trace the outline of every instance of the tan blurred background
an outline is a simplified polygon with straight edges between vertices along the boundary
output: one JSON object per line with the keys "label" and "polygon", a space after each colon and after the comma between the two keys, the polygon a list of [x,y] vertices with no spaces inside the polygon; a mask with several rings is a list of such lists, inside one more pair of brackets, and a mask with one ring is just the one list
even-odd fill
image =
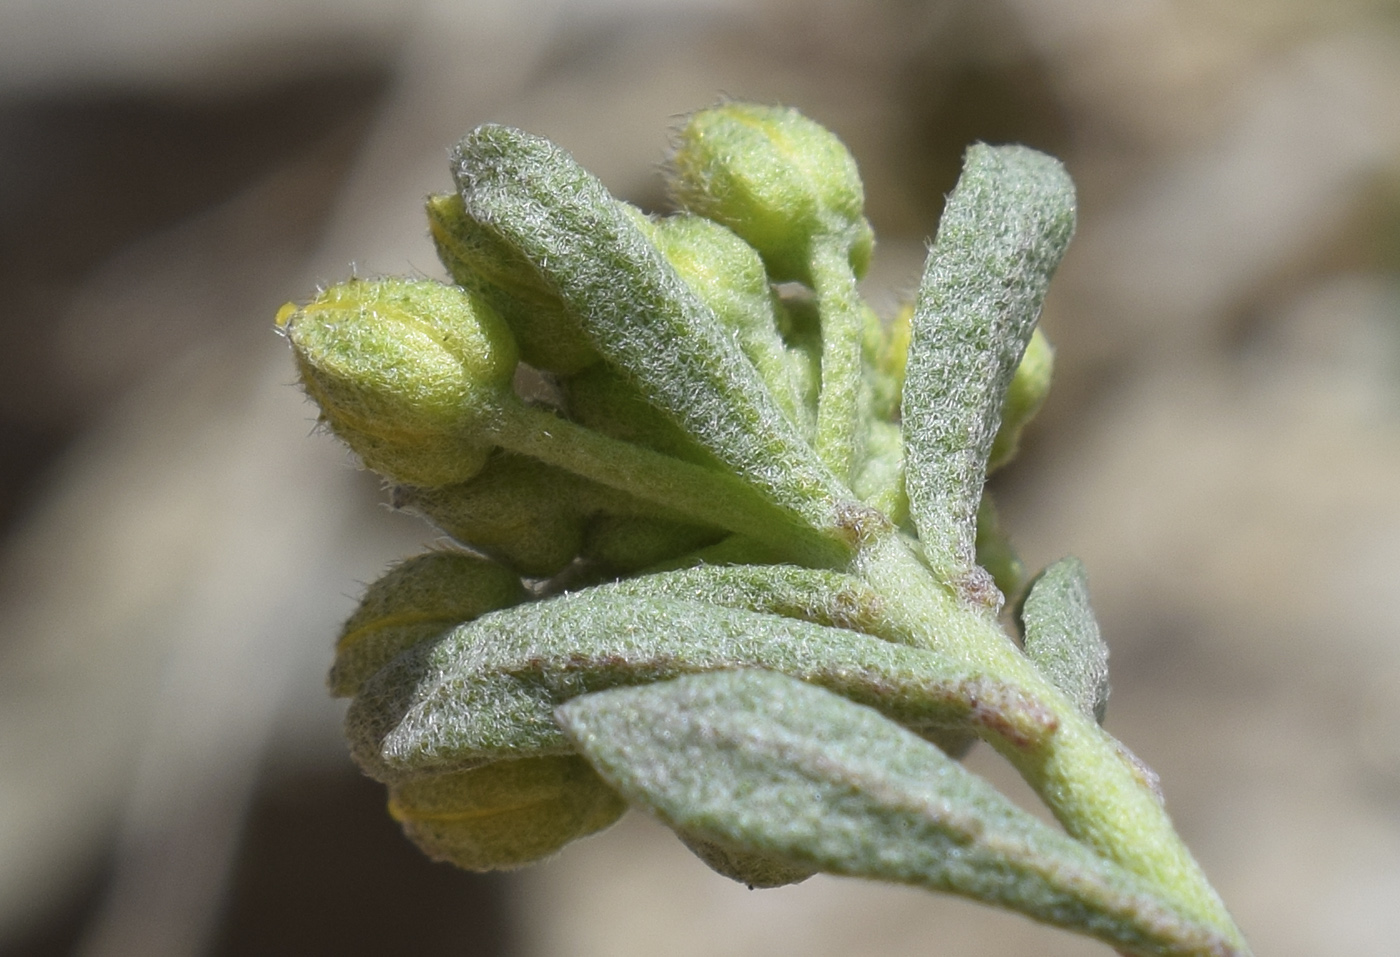
{"label": "tan blurred background", "polygon": [[[433,533],[382,508],[377,485],[313,427],[270,319],[280,304],[352,272],[438,274],[419,201],[449,184],[445,148],[479,121],[503,121],[555,138],[624,198],[653,209],[665,202],[656,173],[677,115],[726,95],[793,104],[840,133],[860,160],[880,245],[869,294],[886,311],[916,285],[923,248],[968,141],[1021,141],[1061,155],[1080,186],[1081,226],[1044,316],[1060,354],[1057,387],[1018,464],[998,480],[1007,522],[1034,566],[1071,552],[1086,560],[1116,679],[1107,725],[1161,773],[1174,818],[1262,955],[1400,954],[1400,102],[1400,7],[1390,0],[547,0],[183,0],[10,0],[0,5],[0,828],[0,955],[150,955],[655,955],[1089,955],[1105,949],[1002,913],[913,891],[819,878],[783,891],[749,892],[710,873],[642,815],[515,875],[468,876],[421,859],[383,813],[381,791],[348,764],[323,682],[333,634],[363,584]],[[969,763],[1008,783],[985,751]]]}

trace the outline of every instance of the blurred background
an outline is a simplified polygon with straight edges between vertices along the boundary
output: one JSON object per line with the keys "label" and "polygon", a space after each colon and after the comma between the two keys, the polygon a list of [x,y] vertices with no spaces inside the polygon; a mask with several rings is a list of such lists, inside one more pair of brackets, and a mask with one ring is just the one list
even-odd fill
{"label": "blurred background", "polygon": [[[860,162],[880,244],[867,292],[886,313],[916,286],[924,247],[969,141],[1023,142],[1062,156],[1080,187],[1080,231],[1053,289],[1043,322],[1058,350],[1057,385],[1017,464],[996,479],[1006,522],[1032,566],[1072,553],[1086,560],[1115,675],[1108,727],[1162,774],[1169,810],[1261,955],[1392,954],[1400,937],[1400,297],[1400,7],[1388,0],[352,0],[6,0],[0,13],[0,477],[0,955],[502,955],[1090,955],[1104,948],[987,908],[912,891],[823,878],[783,890],[750,892],[711,873],[641,814],[540,866],[508,875],[467,875],[422,859],[383,811],[383,793],[350,765],[323,682],[335,631],[366,583],[435,533],[384,508],[378,484],[314,427],[271,319],[280,304],[354,272],[439,275],[420,200],[450,185],[445,149],[480,121],[507,122],[556,139],[621,197],[655,210],[665,205],[658,173],[677,116],[726,95],[794,105],[841,134]],[[983,748],[969,763],[1024,796]]]}

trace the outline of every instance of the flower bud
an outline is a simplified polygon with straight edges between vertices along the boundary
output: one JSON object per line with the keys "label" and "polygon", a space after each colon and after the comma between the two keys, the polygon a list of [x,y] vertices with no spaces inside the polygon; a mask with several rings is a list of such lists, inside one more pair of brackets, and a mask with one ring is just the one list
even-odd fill
{"label": "flower bud", "polygon": [[358,609],[343,626],[336,648],[336,658],[328,678],[333,696],[353,697],[366,679],[399,653],[458,624],[472,620],[487,612],[515,605],[527,597],[518,575],[486,559],[456,552],[438,551],[419,555],[401,562],[368,588]]}
{"label": "flower bud", "polygon": [[481,419],[507,395],[517,363],[517,349],[507,326],[486,303],[458,288],[428,281],[386,279],[375,281],[352,280],[329,288],[305,307],[284,306],[277,319],[292,346],[305,391],[321,406],[322,420],[358,454],[366,466],[402,482],[431,486],[463,481],[483,468],[491,446],[470,436]]}
{"label": "flower bud", "polygon": [[578,555],[583,544],[586,519],[581,509],[589,481],[525,456],[502,451],[493,456],[479,475],[465,483],[435,488],[399,488],[394,491],[393,506],[421,513],[455,540],[488,554],[529,577],[550,577],[562,569]]}
{"label": "flower bud", "polygon": [[733,332],[741,349],[759,373],[781,408],[795,423],[803,423],[805,414],[790,370],[790,362],[776,322],[776,298],[761,258],[755,249],[725,226],[700,216],[680,215],[656,220],[643,219],[638,223],[679,275],[714,312],[724,326]]}
{"label": "flower bud", "polygon": [[865,346],[865,360],[871,381],[872,395],[872,411],[878,418],[889,422],[898,421],[911,334],[911,323],[914,310],[912,302],[902,306],[886,327],[877,321],[873,326],[868,324]]}
{"label": "flower bud", "polygon": [[799,281],[811,284],[809,259],[815,237],[842,236],[855,272],[863,275],[873,246],[873,234],[863,215],[863,188],[853,157],[836,136],[793,109],[742,103],[728,103],[693,114],[678,134],[678,146],[672,160],[672,192],[686,209],[726,225],[760,252],[774,281]]}
{"label": "flower bud", "polygon": [[589,524],[582,553],[584,557],[598,561],[613,571],[625,573],[647,568],[716,543],[728,534],[725,530],[646,516],[602,514],[595,517]]}
{"label": "flower bud", "polygon": [[503,317],[516,337],[522,360],[535,367],[567,376],[601,360],[585,333],[557,295],[525,257],[467,214],[461,196],[454,193],[429,197],[426,207],[432,237],[440,259],[456,283],[479,294]]}
{"label": "flower bud", "polygon": [[570,755],[523,758],[409,781],[391,788],[389,810],[411,839],[431,857],[468,870],[479,871],[519,867],[555,853],[566,844],[610,826],[625,812],[627,805],[581,757]]}
{"label": "flower bud", "polygon": [[1015,371],[1004,400],[1001,423],[995,436],[989,457],[988,469],[989,473],[1010,461],[1016,455],[1022,430],[1035,416],[1041,407],[1050,388],[1053,372],[1054,349],[1040,329],[1036,328]]}
{"label": "flower bud", "polygon": [[1001,525],[995,503],[985,491],[978,507],[975,543],[977,564],[989,573],[998,590],[1008,599],[1014,602],[1026,584],[1026,568]]}

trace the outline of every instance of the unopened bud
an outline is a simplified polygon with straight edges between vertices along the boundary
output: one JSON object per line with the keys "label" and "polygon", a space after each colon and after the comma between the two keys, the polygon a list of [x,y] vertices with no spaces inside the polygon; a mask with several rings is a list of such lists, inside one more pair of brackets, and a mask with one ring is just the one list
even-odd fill
{"label": "unopened bud", "polygon": [[642,228],[680,276],[714,312],[724,326],[733,332],[740,346],[788,417],[799,424],[805,415],[790,369],[790,361],[776,323],[776,298],[758,251],[729,229],[703,216],[679,215],[656,220],[642,220]]}
{"label": "unopened bud", "polygon": [[1015,371],[1003,404],[1002,419],[989,456],[988,473],[1010,461],[1016,455],[1022,430],[1035,416],[1041,407],[1050,388],[1053,372],[1054,350],[1040,329],[1036,328]]}
{"label": "unopened bud", "polygon": [[353,280],[331,287],[301,309],[288,304],[277,318],[291,344],[305,390],[320,405],[323,420],[373,469],[402,482],[430,486],[462,481],[482,469],[491,445],[472,436],[481,418],[497,406],[509,390],[518,355],[509,328],[486,303],[458,288],[428,281],[386,279],[375,281]]}
{"label": "unopened bud", "polygon": [[472,871],[516,868],[551,855],[570,842],[611,826],[628,807],[621,797],[606,785],[581,756],[537,757],[503,761],[473,769],[411,780],[391,789],[389,809],[411,839],[429,856]]}
{"label": "unopened bud", "polygon": [[586,519],[580,508],[589,482],[570,473],[523,456],[498,451],[478,476],[467,482],[438,488],[396,488],[392,504],[421,514],[458,541],[502,561],[528,577],[550,577],[576,558],[583,544]]}
{"label": "unopened bud", "polygon": [[842,236],[854,272],[864,274],[873,244],[873,234],[863,215],[863,187],[852,155],[834,134],[792,109],[741,103],[729,103],[693,114],[680,132],[672,164],[672,191],[686,209],[725,224],[760,252],[774,281],[810,281],[809,256],[814,238]]}
{"label": "unopened bud", "polygon": [[493,610],[513,606],[527,597],[518,575],[487,559],[455,552],[427,552],[403,561],[369,587],[357,610],[344,625],[336,647],[336,658],[328,679],[334,696],[353,697],[365,680],[395,656],[415,645],[436,637],[448,629]]}
{"label": "unopened bud", "polygon": [[588,527],[583,552],[584,557],[598,561],[613,571],[629,572],[651,567],[716,543],[728,534],[725,530],[645,516],[603,514],[595,517]]}
{"label": "unopened bud", "polygon": [[600,358],[585,333],[557,295],[525,257],[467,214],[461,196],[454,193],[431,196],[426,205],[431,234],[440,259],[455,283],[478,293],[503,317],[516,337],[522,360],[535,367],[567,376],[597,362]]}

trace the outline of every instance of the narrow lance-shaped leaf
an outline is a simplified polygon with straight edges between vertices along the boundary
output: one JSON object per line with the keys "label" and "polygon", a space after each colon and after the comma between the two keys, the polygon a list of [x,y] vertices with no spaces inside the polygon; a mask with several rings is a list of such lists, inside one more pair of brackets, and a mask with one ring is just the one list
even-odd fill
{"label": "narrow lance-shaped leaf", "polygon": [[932,651],[898,645],[861,633],[778,616],[665,597],[633,597],[595,588],[485,616],[402,654],[365,683],[349,710],[345,724],[354,756],[369,775],[390,783],[424,772],[468,767],[506,758],[570,751],[552,717],[554,707],[574,696],[621,685],[641,684],[697,672],[760,666],[822,685],[873,706],[910,727],[933,733],[949,727],[973,726],[1018,746],[1033,745],[1055,730],[1056,721],[1019,690]]}
{"label": "narrow lance-shaped leaf", "polygon": [[984,604],[994,603],[990,582],[975,566],[976,514],[1006,390],[1036,323],[1046,289],[1074,228],[1075,200],[1072,182],[1057,160],[1027,148],[976,145],[968,151],[962,175],[945,208],[920,287],[912,328],[902,407],[909,506],[927,558],[937,572],[966,595]]}
{"label": "narrow lance-shaped leaf", "polygon": [[1077,558],[1069,557],[1052,564],[1032,584],[1021,613],[1026,654],[1052,682],[1087,716],[1102,724],[1109,695],[1108,648],[1102,637],[1090,604],[1085,568]]}
{"label": "narrow lance-shaped leaf", "polygon": [[[508,127],[485,125],[465,136],[454,152],[455,177],[468,213],[525,255],[579,320],[602,356],[633,379],[651,402],[668,413],[700,443],[737,474],[759,488],[797,523],[828,532],[836,544],[852,537],[841,529],[839,504],[850,497],[784,415],[756,371],[710,309],[680,277],[602,184],[553,143]],[[838,563],[849,555],[849,545],[834,547],[831,562]]]}
{"label": "narrow lance-shaped leaf", "polygon": [[918,885],[1013,909],[1035,919],[1088,934],[1130,953],[1200,957],[1235,953],[1227,942],[1159,901],[1152,885],[1022,811],[937,749],[872,710],[805,683],[771,672],[730,671],[581,696],[559,707],[557,717],[572,742],[613,787],[678,830],[736,850],[767,855],[831,873]]}
{"label": "narrow lance-shaped leaf", "polygon": [[884,621],[885,600],[865,582],[856,576],[831,571],[807,569],[790,565],[702,565],[696,567],[645,575],[596,587],[596,593],[645,598],[674,598],[790,618],[827,626],[858,631],[903,644],[916,644],[916,639],[890,629]]}

